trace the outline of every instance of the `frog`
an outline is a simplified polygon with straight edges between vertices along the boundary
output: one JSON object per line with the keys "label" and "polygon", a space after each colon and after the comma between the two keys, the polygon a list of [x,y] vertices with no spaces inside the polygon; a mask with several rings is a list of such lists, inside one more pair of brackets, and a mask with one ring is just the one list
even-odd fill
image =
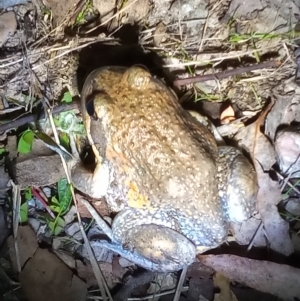
{"label": "frog", "polygon": [[217,247],[226,240],[229,222],[241,222],[249,218],[255,209],[255,202],[257,191],[257,178],[253,166],[240,150],[231,146],[218,146],[212,132],[181,106],[176,93],[161,80],[153,75],[145,68],[141,66],[124,67],[120,66],[107,66],[95,70],[86,78],[81,95],[81,112],[88,140],[95,157],[95,165],[92,170],[79,161],[71,170],[71,178],[75,188],[92,198],[105,198],[112,212],[116,213],[110,229],[109,239],[101,240],[100,244],[147,270],[162,272],[178,271],[194,262],[197,255]]}

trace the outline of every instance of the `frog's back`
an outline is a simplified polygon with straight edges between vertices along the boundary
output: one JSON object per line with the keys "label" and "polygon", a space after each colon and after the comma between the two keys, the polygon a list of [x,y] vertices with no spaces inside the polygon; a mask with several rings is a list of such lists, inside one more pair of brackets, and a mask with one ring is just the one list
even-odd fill
{"label": "frog's back", "polygon": [[[120,182],[118,186],[125,189],[129,206],[138,207],[147,207],[157,209],[172,209],[177,210],[190,217],[199,218],[214,217],[220,210],[220,203],[218,199],[215,162],[217,154],[217,147],[211,134],[205,127],[195,124],[190,115],[184,111],[178,103],[174,94],[159,81],[152,77],[145,83],[140,90],[124,81],[125,69],[120,72],[105,70],[98,78],[99,89],[109,94],[113,102],[107,110],[107,120],[104,125],[107,139],[106,157],[114,167]],[[114,83],[105,84],[109,80]]]}

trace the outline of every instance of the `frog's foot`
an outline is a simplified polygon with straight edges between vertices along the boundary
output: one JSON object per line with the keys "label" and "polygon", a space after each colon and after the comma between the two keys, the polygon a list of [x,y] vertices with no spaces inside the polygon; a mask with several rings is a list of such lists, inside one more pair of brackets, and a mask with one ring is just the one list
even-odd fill
{"label": "frog's foot", "polygon": [[236,222],[241,222],[251,217],[252,214],[255,209],[255,204],[258,187],[257,184],[257,178],[254,169],[250,163],[242,154],[238,149],[227,146],[218,147],[219,156],[218,165],[218,183],[220,196],[225,210],[227,214],[229,221]]}
{"label": "frog's foot", "polygon": [[93,198],[100,198],[105,196],[110,183],[109,180],[110,178],[109,173],[109,168],[108,163],[104,162],[97,165],[94,171],[90,170],[80,162],[79,162],[71,168],[71,177],[73,185],[79,190]]}
{"label": "frog's foot", "polygon": [[120,244],[113,242],[101,241],[101,245],[117,253],[123,257],[146,269],[161,272],[170,272],[177,271],[194,262],[196,254],[196,249],[193,243],[181,234],[174,230],[159,225],[151,224],[146,225],[140,225],[130,229],[123,233],[122,241]]}

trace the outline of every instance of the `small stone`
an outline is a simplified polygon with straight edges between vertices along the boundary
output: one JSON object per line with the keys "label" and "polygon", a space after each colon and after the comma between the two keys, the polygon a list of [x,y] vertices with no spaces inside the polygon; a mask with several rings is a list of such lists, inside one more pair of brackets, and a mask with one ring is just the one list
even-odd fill
{"label": "small stone", "polygon": [[0,0],[0,9],[6,9],[6,8],[18,5],[28,3],[26,2],[30,2],[27,0]]}
{"label": "small stone", "polygon": [[300,150],[300,127],[291,127],[286,128],[277,133],[275,144],[275,148],[279,165],[282,172],[286,174],[292,173],[291,178],[300,177],[300,156],[299,158]]}
{"label": "small stone", "polygon": [[74,223],[69,226],[65,228],[65,233],[69,236],[70,236],[74,239],[79,241],[82,240],[82,236],[79,225],[78,223]]}
{"label": "small stone", "polygon": [[2,13],[4,14],[0,15],[0,47],[2,47],[7,41],[11,35],[13,35],[17,28],[17,22],[15,14],[13,11],[9,11],[11,12]]}
{"label": "small stone", "polygon": [[285,207],[287,211],[288,211],[294,215],[296,216],[300,216],[300,204],[298,199],[290,199],[286,205]]}
{"label": "small stone", "polygon": [[67,225],[74,221],[74,220],[76,216],[76,210],[75,206],[72,206],[65,216],[64,215],[64,219],[66,224]]}
{"label": "small stone", "polygon": [[41,225],[41,222],[35,218],[28,218],[28,223],[35,233],[38,233],[39,230]]}

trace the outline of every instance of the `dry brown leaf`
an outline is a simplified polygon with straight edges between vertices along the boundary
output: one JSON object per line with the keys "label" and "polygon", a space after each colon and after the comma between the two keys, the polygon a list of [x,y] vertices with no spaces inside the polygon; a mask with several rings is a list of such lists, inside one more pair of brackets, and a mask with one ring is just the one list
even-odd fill
{"label": "dry brown leaf", "polygon": [[267,138],[260,130],[260,126],[263,122],[264,118],[272,104],[264,111],[255,123],[247,127],[243,128],[235,138],[239,140],[240,145],[250,153],[257,173],[258,182],[259,188],[257,198],[257,208],[260,214],[268,240],[272,249],[282,254],[289,255],[293,252],[293,248],[289,233],[289,224],[280,217],[277,206],[281,199],[281,194],[278,182],[274,181],[270,178],[269,171],[276,161],[275,152],[274,147]]}
{"label": "dry brown leaf", "polygon": [[[87,294],[87,288],[85,283],[76,276],[73,273],[60,259],[46,249],[39,249],[37,242],[36,235],[28,225],[24,227],[19,227],[18,234],[18,243],[20,259],[20,263],[23,268],[19,276],[22,289],[29,301],[42,300],[47,301],[60,300],[63,298],[64,301],[79,301],[84,300]],[[9,240],[10,250],[10,256],[15,267],[15,255],[13,245],[13,239]]]}
{"label": "dry brown leaf", "polygon": [[[248,245],[252,240],[253,239],[252,245],[255,247],[265,247],[267,244],[267,240],[265,236],[264,237],[264,232],[260,230],[256,234],[256,232],[260,225],[261,221],[255,217],[254,217],[242,223],[233,223],[230,225],[230,229],[235,240],[239,245]],[[255,233],[255,238],[254,236]]]}
{"label": "dry brown leaf", "polygon": [[213,276],[215,286],[219,287],[220,291],[220,293],[216,293],[215,296],[214,301],[238,301],[236,297],[230,288],[230,282],[222,273],[218,272]]}
{"label": "dry brown leaf", "polygon": [[29,301],[38,301],[42,300],[47,301],[60,300],[63,298],[64,301],[80,301],[85,299],[87,294],[87,288],[85,283],[79,278],[59,259],[53,254],[46,249],[38,249],[33,258],[28,261],[20,274],[20,283],[25,294]]}
{"label": "dry brown leaf", "polygon": [[279,87],[278,90],[284,90],[279,93],[279,91],[274,91],[274,97],[275,101],[274,105],[268,114],[265,124],[265,132],[267,136],[274,140],[277,129],[279,125],[286,124],[290,124],[292,121],[297,120],[299,121],[300,117],[300,105],[299,107],[300,99],[300,87],[295,83],[292,77],[292,81],[289,81],[284,84],[283,87]]}
{"label": "dry brown leaf", "polygon": [[166,36],[166,25],[162,22],[161,22],[157,24],[155,31],[153,35],[153,41],[155,46],[159,47],[162,41]]}
{"label": "dry brown leaf", "polygon": [[[17,238],[20,260],[20,265],[23,266],[28,259],[29,258],[33,257],[33,256],[38,248],[38,245],[36,236],[29,226],[20,226],[18,229],[18,240]],[[7,242],[9,250],[9,253],[14,269],[17,270],[16,257],[13,237],[11,236],[10,235]]]}
{"label": "dry brown leaf", "polygon": [[17,27],[17,22],[15,13],[12,11],[8,12],[7,12],[0,15],[0,47],[1,47],[5,44],[9,37],[11,35],[16,31]]}
{"label": "dry brown leaf", "polygon": [[275,153],[273,147],[265,135],[258,131],[257,130],[256,141],[253,152],[255,169],[257,173],[259,188],[257,196],[257,207],[263,222],[264,228],[269,242],[272,249],[278,252],[288,256],[294,251],[289,232],[289,224],[280,217],[278,210],[277,205],[281,200],[281,193],[278,181],[272,180],[268,172],[264,167],[266,165],[265,162],[269,162],[270,157],[275,159]]}
{"label": "dry brown leaf", "polygon": [[228,106],[225,110],[223,110],[220,116],[221,125],[222,124],[226,124],[230,123],[230,122],[235,120],[235,113],[232,106]]}
{"label": "dry brown leaf", "polygon": [[281,298],[284,300],[293,301],[300,296],[300,269],[281,264],[277,264],[272,262],[254,260],[236,256],[234,255],[200,255],[198,257],[201,262],[217,271],[221,272],[232,281],[236,281],[244,284],[250,287],[263,292],[272,294]]}
{"label": "dry brown leaf", "polygon": [[[109,289],[112,289],[115,285],[120,283],[122,278],[126,272],[127,271],[125,268],[121,268],[120,271],[119,275],[115,275],[113,268],[111,263],[103,262],[102,262],[98,264],[103,274]],[[97,286],[97,281],[93,272],[91,264],[88,262],[85,264],[82,263],[82,261],[77,260],[76,263],[78,275],[83,279],[84,279],[89,287],[92,286]]]}

